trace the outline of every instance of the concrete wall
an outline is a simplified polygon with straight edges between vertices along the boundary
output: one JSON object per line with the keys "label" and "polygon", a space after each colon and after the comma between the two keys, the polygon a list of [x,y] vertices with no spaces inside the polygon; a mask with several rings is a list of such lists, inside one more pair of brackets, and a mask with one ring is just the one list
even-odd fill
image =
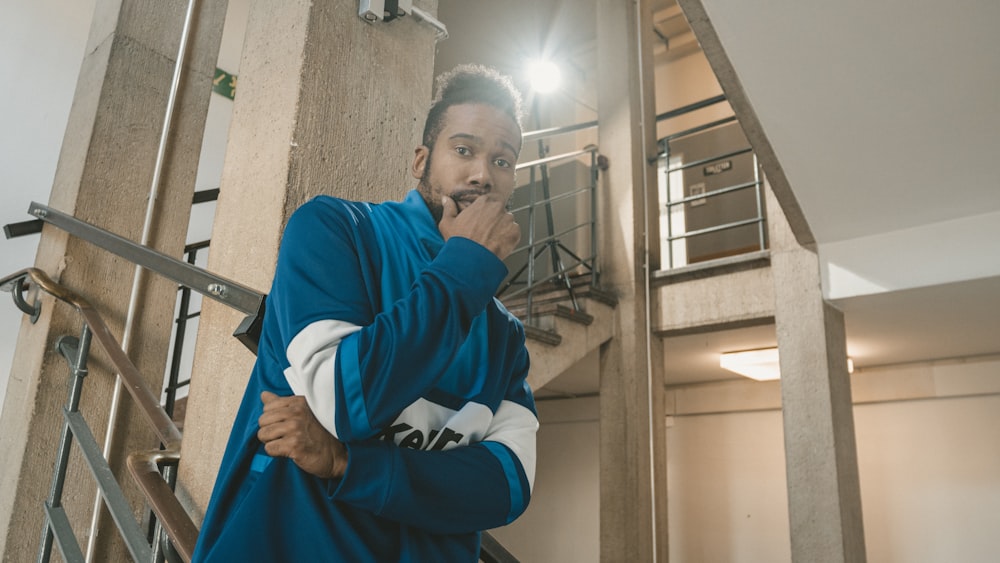
{"label": "concrete wall", "polygon": [[[27,211],[30,201],[47,202],[91,23],[95,0],[40,0],[35,2],[8,2],[3,8],[4,17],[0,19],[0,83],[5,85],[0,93],[0,172],[0,225],[30,220]],[[219,95],[213,95],[210,102],[196,185],[197,190],[218,188],[233,101]],[[219,55],[218,67],[237,75],[249,0],[230,0],[225,31]],[[2,406],[18,331],[23,316],[6,298],[0,305],[0,411]],[[33,264],[39,236],[33,235],[0,241],[0,277]],[[209,238],[216,204],[206,203],[192,208],[188,239],[191,243]],[[193,338],[198,324],[195,318],[189,325],[188,335]],[[191,311],[199,310],[200,298],[195,293]],[[204,267],[206,254],[202,251],[197,265]],[[190,373],[189,360],[180,373]],[[185,349],[190,353],[194,345],[191,339]]]}

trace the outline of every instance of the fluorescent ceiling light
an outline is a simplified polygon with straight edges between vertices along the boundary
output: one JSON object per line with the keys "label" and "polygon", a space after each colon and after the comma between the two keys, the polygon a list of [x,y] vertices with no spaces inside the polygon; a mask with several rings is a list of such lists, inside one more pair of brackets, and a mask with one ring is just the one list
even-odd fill
{"label": "fluorescent ceiling light", "polygon": [[767,348],[763,349],[724,353],[720,354],[720,367],[752,379],[760,381],[776,380],[780,377],[778,348]]}
{"label": "fluorescent ceiling light", "polygon": [[[779,356],[778,347],[735,352],[720,353],[720,367],[752,379],[763,381],[776,380],[780,378]],[[852,358],[847,358],[848,373],[853,373],[854,367]]]}

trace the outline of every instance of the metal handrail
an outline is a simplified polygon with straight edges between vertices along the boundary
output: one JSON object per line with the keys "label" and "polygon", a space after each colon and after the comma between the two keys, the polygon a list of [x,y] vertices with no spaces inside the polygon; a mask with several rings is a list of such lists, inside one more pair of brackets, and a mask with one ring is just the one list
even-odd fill
{"label": "metal handrail", "polygon": [[593,149],[586,148],[579,150],[543,158],[528,162],[520,163],[515,167],[515,170],[521,170],[523,169],[559,161],[562,160],[566,160],[590,153]]}
{"label": "metal handrail", "polygon": [[760,181],[752,181],[711,191],[686,197],[681,199],[669,201],[666,205],[669,207],[677,206],[694,201],[716,197],[729,193],[761,185]]}
{"label": "metal handrail", "polygon": [[233,334],[255,354],[265,303],[265,295],[248,287],[105,230],[50,207],[33,201],[29,208],[29,213],[66,232],[193,290],[248,315]]}
{"label": "metal handrail", "polygon": [[680,116],[694,111],[700,109],[726,101],[726,95],[722,94],[716,96],[664,112],[656,115],[656,122],[658,122]]}
{"label": "metal handrail", "polygon": [[[160,475],[157,466],[161,464],[176,464],[180,454],[181,433],[143,380],[138,369],[129,358],[101,316],[86,299],[53,280],[41,269],[27,268],[0,279],[0,290],[11,292],[19,309],[25,310],[27,302],[24,298],[25,283],[28,279],[41,290],[75,308],[84,320],[83,342],[91,337],[105,352],[143,416],[162,444],[163,449],[133,453],[128,456],[127,464],[131,473],[144,492],[152,510],[168,532],[180,556],[186,561],[190,561],[199,532],[190,517]],[[99,478],[96,468],[107,467],[107,463],[99,451],[93,452],[84,451],[95,478]],[[121,530],[120,518],[132,518],[130,507],[125,503],[126,514],[116,514],[116,506],[109,502],[108,506]],[[72,405],[67,411],[67,424],[79,425],[82,420],[71,416],[76,407]],[[108,485],[107,481],[102,481],[102,493]],[[33,306],[35,314],[40,305],[36,302]],[[75,426],[78,439],[81,427]]]}
{"label": "metal handrail", "polygon": [[[546,199],[538,200],[534,202],[537,205],[547,203],[552,203],[588,192],[590,188],[589,187],[580,188],[557,195]],[[528,210],[531,205],[525,205],[520,207],[512,208],[508,211],[512,213]]]}
{"label": "metal handrail", "polygon": [[527,132],[522,135],[522,141],[537,140],[588,129],[595,128],[599,125],[597,120],[567,126],[543,129]]}
{"label": "metal handrail", "polygon": [[225,304],[246,314],[257,314],[262,302],[262,294],[239,283],[211,273],[187,263],[90,224],[53,208],[33,201],[29,208],[29,213],[45,221],[76,237],[89,242],[173,281],[183,284],[204,295]]}
{"label": "metal handrail", "polygon": [[[599,122],[595,120],[572,125],[560,127],[541,129],[524,133],[522,137],[522,141],[536,140],[598,127]],[[703,100],[662,113],[657,115],[655,119],[658,122],[691,112],[709,106],[726,101],[725,95],[720,95]]]}

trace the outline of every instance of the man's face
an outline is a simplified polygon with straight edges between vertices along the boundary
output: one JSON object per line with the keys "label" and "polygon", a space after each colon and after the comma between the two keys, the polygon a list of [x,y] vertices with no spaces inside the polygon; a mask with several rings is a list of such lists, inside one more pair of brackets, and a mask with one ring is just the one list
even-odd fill
{"label": "man's face", "polygon": [[460,213],[481,195],[492,194],[505,201],[511,197],[515,186],[515,166],[521,144],[521,133],[515,122],[503,112],[489,105],[472,103],[452,106],[446,110],[443,119],[443,127],[433,147],[419,146],[416,150],[411,172],[420,181],[418,187],[436,222],[440,221],[443,212],[441,202],[442,195],[454,199]]}

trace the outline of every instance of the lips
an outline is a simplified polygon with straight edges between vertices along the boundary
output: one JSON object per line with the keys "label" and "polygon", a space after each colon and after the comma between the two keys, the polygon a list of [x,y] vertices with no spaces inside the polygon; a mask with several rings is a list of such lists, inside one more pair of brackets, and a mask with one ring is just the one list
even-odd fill
{"label": "lips", "polygon": [[474,203],[477,199],[485,194],[480,192],[468,190],[464,190],[452,194],[450,197],[454,200],[457,206],[460,210],[465,208]]}

